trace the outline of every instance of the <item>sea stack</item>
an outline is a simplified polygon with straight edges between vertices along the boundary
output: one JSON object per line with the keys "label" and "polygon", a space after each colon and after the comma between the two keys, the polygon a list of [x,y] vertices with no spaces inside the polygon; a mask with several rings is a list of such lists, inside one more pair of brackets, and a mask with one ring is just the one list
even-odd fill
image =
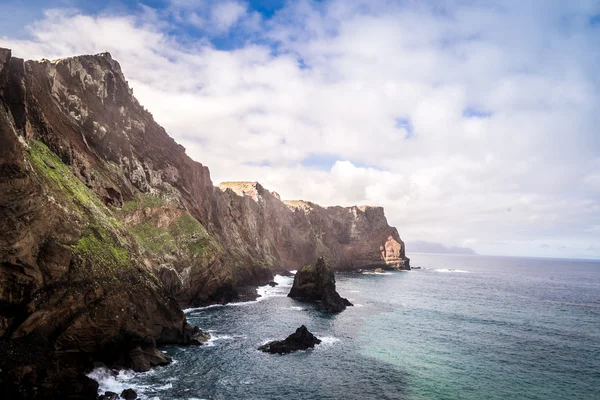
{"label": "sea stack", "polygon": [[300,350],[306,350],[310,348],[314,348],[315,345],[321,343],[321,340],[315,336],[303,325],[285,339],[280,341],[272,341],[260,346],[258,349],[264,352],[276,354],[285,354]]}
{"label": "sea stack", "polygon": [[320,301],[320,309],[326,312],[333,313],[338,313],[344,310],[348,306],[354,305],[346,299],[341,297],[336,290],[334,273],[324,258],[320,257],[314,265],[306,266],[299,270],[295,276],[292,288],[288,296],[299,300],[312,301]]}

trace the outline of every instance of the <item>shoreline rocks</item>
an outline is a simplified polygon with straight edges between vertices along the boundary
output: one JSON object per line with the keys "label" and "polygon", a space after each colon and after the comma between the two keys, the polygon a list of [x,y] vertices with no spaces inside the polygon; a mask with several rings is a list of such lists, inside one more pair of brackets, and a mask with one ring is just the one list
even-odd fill
{"label": "shoreline rocks", "polygon": [[323,257],[320,257],[314,265],[305,266],[295,274],[293,285],[288,296],[289,297],[306,301],[316,301],[320,302],[319,308],[323,311],[330,313],[338,313],[344,310],[348,306],[353,306],[353,304],[345,298],[343,298],[337,293],[335,285],[335,276],[333,271],[329,266]]}
{"label": "shoreline rocks", "polygon": [[303,325],[285,339],[278,341],[272,341],[258,347],[257,349],[267,353],[278,354],[286,354],[300,350],[306,350],[310,348],[314,348],[315,345],[321,343],[321,340],[315,336]]}

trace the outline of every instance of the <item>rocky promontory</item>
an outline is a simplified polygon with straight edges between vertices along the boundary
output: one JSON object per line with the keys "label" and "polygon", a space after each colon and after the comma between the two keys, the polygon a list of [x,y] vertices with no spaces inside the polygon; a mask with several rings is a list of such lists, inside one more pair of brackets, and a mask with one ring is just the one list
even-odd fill
{"label": "rocky promontory", "polygon": [[321,256],[314,265],[305,266],[297,272],[294,278],[293,285],[288,296],[299,300],[319,302],[319,308],[325,312],[334,313],[338,313],[346,309],[347,306],[354,306],[346,298],[342,298],[336,290],[334,272],[327,264],[326,260]]}
{"label": "rocky promontory", "polygon": [[371,267],[410,268],[397,229],[388,225],[381,207],[320,207],[310,202],[285,202],[256,182],[230,182],[214,187],[208,168],[190,158],[133,95],[118,62],[106,53],[53,60],[27,61],[14,57],[9,49],[0,49],[0,384],[11,398],[26,398],[34,387],[39,398],[62,398],[65,392],[94,392],[94,384],[82,374],[98,362],[111,366],[144,370],[169,361],[156,347],[166,344],[197,344],[206,339],[186,322],[181,305],[197,306],[237,301],[254,286],[272,281],[274,273],[301,268],[321,256],[329,257],[335,270]]}

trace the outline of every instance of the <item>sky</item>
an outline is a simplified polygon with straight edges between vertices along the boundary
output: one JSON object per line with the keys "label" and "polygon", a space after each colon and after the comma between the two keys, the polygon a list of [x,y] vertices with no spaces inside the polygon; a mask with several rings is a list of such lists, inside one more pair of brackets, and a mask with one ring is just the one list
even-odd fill
{"label": "sky", "polygon": [[208,166],[214,183],[229,180],[256,180],[285,199],[304,199],[324,205],[384,205],[389,223],[397,227],[405,242],[422,240],[472,248],[480,254],[555,257],[600,258],[600,35],[600,0],[563,0],[333,1],[144,0],[134,1],[33,0],[29,1],[0,0],[0,46],[11,48],[15,56],[28,59],[55,58],[108,51],[118,60],[137,98],[194,159]]}

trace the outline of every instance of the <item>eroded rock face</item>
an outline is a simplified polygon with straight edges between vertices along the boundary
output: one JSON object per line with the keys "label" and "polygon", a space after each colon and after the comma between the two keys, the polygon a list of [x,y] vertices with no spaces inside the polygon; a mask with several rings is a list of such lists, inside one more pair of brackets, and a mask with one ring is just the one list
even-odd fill
{"label": "eroded rock face", "polygon": [[[17,341],[38,333],[47,339],[44,362],[29,365],[26,357],[11,364],[19,377],[12,380],[18,386],[24,377],[35,376],[39,387],[57,387],[58,377],[67,366],[75,366],[76,373],[94,360],[141,369],[164,362],[153,350],[158,344],[200,341],[191,339],[180,304],[197,306],[234,301],[253,292],[246,287],[270,282],[276,272],[301,268],[320,256],[330,257],[336,270],[371,266],[408,267],[403,244],[396,229],[388,226],[382,209],[370,207],[324,208],[305,202],[286,203],[256,182],[230,183],[214,188],[208,168],[190,159],[180,147],[136,100],[117,62],[107,53],[54,60],[26,61],[13,57],[9,50],[0,48],[0,339]],[[0,379],[9,379],[3,367]]]}
{"label": "eroded rock face", "polygon": [[[97,56],[98,64],[90,62],[91,69],[102,76],[102,86],[94,86],[90,78],[80,74],[71,75],[68,65],[76,61],[31,63],[15,58],[3,50],[0,56],[0,372],[3,389],[13,398],[65,398],[66,394],[86,396],[95,390],[84,373],[96,359],[112,366],[131,367],[142,370],[167,361],[156,349],[157,344],[189,342],[185,333],[187,323],[176,299],[169,294],[150,269],[146,268],[136,240],[124,226],[113,208],[119,198],[111,188],[127,193],[133,187],[118,180],[119,175],[109,173],[110,164],[101,162],[88,146],[80,124],[88,118],[92,109],[83,104],[115,101],[117,79],[109,78],[108,71],[117,67],[107,56]],[[55,85],[87,85],[95,91],[94,97],[77,102],[80,115],[65,114],[60,102],[76,101],[53,89]],[[116,199],[107,206],[102,200],[104,195]],[[60,83],[60,70],[72,80]],[[105,69],[96,69],[105,63]]]}
{"label": "eroded rock face", "polygon": [[296,273],[293,284],[288,296],[299,300],[310,301],[318,301],[320,309],[326,312],[334,313],[338,313],[346,309],[346,306],[353,306],[347,299],[343,298],[337,293],[335,285],[335,276],[333,271],[327,264],[324,258],[320,257],[314,265],[305,266]]}
{"label": "eroded rock face", "polygon": [[310,348],[314,348],[315,344],[320,344],[322,341],[315,336],[303,325],[285,339],[280,341],[272,341],[258,347],[258,349],[264,352],[275,354],[286,354],[300,350],[306,350]]}

